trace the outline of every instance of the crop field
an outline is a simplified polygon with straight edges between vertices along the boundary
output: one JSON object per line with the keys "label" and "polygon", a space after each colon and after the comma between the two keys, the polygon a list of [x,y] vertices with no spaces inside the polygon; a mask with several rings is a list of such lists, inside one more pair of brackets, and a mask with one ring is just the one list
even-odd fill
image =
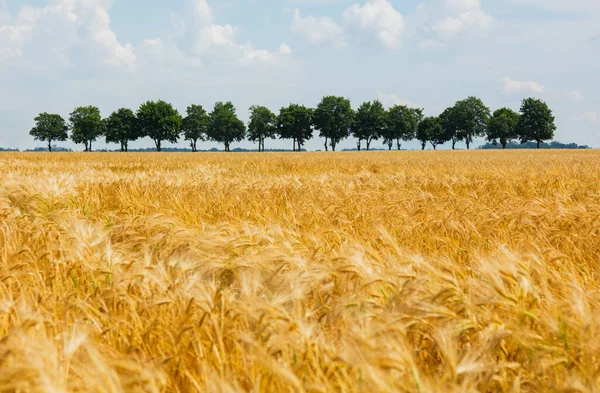
{"label": "crop field", "polygon": [[0,155],[0,392],[484,392],[600,392],[600,152],[592,151],[447,151],[278,154],[8,153]]}

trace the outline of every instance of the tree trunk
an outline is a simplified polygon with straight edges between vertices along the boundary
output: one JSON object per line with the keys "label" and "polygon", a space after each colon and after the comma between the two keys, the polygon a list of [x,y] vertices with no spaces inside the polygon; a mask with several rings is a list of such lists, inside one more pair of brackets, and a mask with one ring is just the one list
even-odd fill
{"label": "tree trunk", "polygon": [[332,151],[335,152],[336,144],[332,139],[331,143]]}
{"label": "tree trunk", "polygon": [[370,145],[372,141],[368,138],[366,140],[366,150],[369,151],[370,149]]}
{"label": "tree trunk", "polygon": [[465,140],[467,149],[468,150],[470,149],[470,145],[471,141],[469,137],[468,136]]}
{"label": "tree trunk", "polygon": [[359,138],[357,145],[357,150],[360,151],[361,151],[361,141]]}
{"label": "tree trunk", "polygon": [[51,142],[53,141],[49,139],[48,142],[48,151],[50,152],[52,151],[52,147]]}
{"label": "tree trunk", "polygon": [[155,143],[157,152],[161,152],[162,148],[161,147],[161,140],[155,140]]}
{"label": "tree trunk", "polygon": [[507,143],[505,142],[503,143],[502,144],[502,149],[506,149]]}
{"label": "tree trunk", "polygon": [[455,150],[455,146],[457,142],[457,141],[454,137],[452,140],[452,150]]}
{"label": "tree trunk", "polygon": [[422,150],[425,150],[426,145],[426,141],[422,142],[424,141],[421,142],[422,148]]}
{"label": "tree trunk", "polygon": [[540,142],[538,139],[537,144],[537,149],[540,149]]}
{"label": "tree trunk", "polygon": [[397,144],[397,150],[399,151],[401,150],[401,146],[400,139],[398,139],[396,140]]}
{"label": "tree trunk", "polygon": [[388,141],[388,145],[389,151],[391,151],[393,146],[393,141],[389,140],[391,141]]}
{"label": "tree trunk", "polygon": [[90,139],[89,144],[89,152],[92,152],[92,142]]}
{"label": "tree trunk", "polygon": [[324,143],[326,153],[328,150],[328,139],[326,136],[325,141],[325,145]]}

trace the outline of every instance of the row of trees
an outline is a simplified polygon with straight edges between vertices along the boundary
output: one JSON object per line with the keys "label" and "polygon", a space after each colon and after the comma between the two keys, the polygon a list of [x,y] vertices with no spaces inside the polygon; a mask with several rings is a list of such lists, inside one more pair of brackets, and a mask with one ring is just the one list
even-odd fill
{"label": "row of trees", "polygon": [[149,101],[141,105],[136,112],[126,108],[119,109],[103,120],[98,107],[90,106],[76,108],[70,115],[68,124],[59,114],[42,113],[35,118],[35,126],[29,133],[37,140],[46,141],[50,152],[54,141],[66,141],[70,137],[73,142],[84,145],[86,151],[91,151],[93,142],[104,136],[107,143],[119,143],[122,151],[127,151],[129,142],[147,136],[154,141],[157,151],[161,151],[163,141],[175,143],[182,137],[189,142],[193,152],[197,150],[197,142],[209,140],[224,144],[226,151],[230,151],[230,144],[246,139],[258,143],[259,151],[265,151],[265,139],[277,138],[293,140],[293,150],[300,150],[306,142],[312,138],[315,129],[325,141],[325,149],[335,150],[339,143],[350,136],[356,137],[358,150],[364,145],[368,151],[373,142],[380,140],[391,150],[395,145],[399,151],[403,141],[419,140],[423,150],[429,142],[435,150],[438,145],[451,141],[453,150],[459,141],[464,141],[468,149],[475,138],[484,136],[494,144],[500,143],[504,149],[509,141],[517,139],[522,142],[535,141],[539,149],[540,142],[553,138],[555,129],[553,113],[543,101],[528,97],[522,101],[520,114],[506,108],[499,109],[492,114],[479,98],[469,97],[458,102],[436,117],[424,117],[422,109],[396,105],[386,110],[379,100],[365,102],[354,111],[349,100],[343,97],[325,96],[315,109],[296,104],[281,108],[277,115],[264,106],[250,106],[250,120],[247,127],[238,117],[234,105],[230,102],[217,102],[210,114],[200,105],[188,106],[185,118],[169,103],[162,101]]}

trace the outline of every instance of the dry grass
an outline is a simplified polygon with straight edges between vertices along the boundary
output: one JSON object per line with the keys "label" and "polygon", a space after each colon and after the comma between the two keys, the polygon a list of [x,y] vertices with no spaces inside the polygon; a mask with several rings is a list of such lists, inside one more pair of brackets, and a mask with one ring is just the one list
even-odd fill
{"label": "dry grass", "polygon": [[598,274],[600,251],[600,153],[593,151],[549,152],[415,152],[347,154],[2,154],[0,163],[0,392],[306,392],[598,392],[600,388],[600,285]]}

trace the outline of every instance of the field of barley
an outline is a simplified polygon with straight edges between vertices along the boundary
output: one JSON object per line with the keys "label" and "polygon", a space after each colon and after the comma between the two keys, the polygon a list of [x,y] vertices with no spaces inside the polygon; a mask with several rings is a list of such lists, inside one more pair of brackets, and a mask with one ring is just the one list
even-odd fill
{"label": "field of barley", "polygon": [[299,154],[45,154],[23,153],[0,154],[0,392],[371,392],[600,392],[600,151],[584,151],[524,151],[315,153]]}

